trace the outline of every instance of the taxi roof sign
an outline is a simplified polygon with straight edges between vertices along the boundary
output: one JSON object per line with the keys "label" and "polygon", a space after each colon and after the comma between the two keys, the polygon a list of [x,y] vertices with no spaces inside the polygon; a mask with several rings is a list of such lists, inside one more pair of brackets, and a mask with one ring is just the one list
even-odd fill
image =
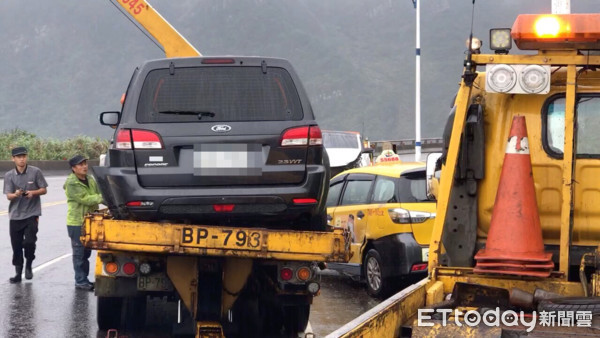
{"label": "taxi roof sign", "polygon": [[563,50],[567,49],[572,50],[578,49],[587,50],[600,50],[600,13],[592,14],[535,14],[524,14],[518,16],[511,30],[511,35],[519,49],[524,50]]}

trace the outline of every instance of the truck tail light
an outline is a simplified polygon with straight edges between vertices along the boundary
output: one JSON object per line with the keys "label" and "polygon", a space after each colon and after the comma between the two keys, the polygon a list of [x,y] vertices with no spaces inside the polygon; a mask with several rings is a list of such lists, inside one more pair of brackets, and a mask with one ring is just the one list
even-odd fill
{"label": "truck tail light", "polygon": [[119,267],[117,263],[115,262],[107,262],[104,267],[105,272],[110,275],[113,275],[117,273],[119,269]]}
{"label": "truck tail light", "polygon": [[280,141],[281,146],[322,146],[323,142],[322,137],[322,132],[318,126],[305,126],[288,129],[282,135],[281,143]]}
{"label": "truck tail light", "polygon": [[302,281],[306,281],[310,279],[311,275],[311,270],[307,267],[302,267],[298,269],[296,273],[298,279]]}
{"label": "truck tail light", "polygon": [[280,276],[282,280],[287,281],[288,281],[293,278],[294,274],[293,270],[289,268],[285,267],[280,270]]}
{"label": "truck tail light", "polygon": [[135,129],[122,129],[117,133],[116,142],[116,149],[163,149],[163,143],[158,133],[151,131],[147,130]]}
{"label": "truck tail light", "polygon": [[135,264],[131,262],[128,262],[124,264],[122,268],[124,274],[125,273],[126,275],[130,275],[130,276],[135,274],[137,269]]}

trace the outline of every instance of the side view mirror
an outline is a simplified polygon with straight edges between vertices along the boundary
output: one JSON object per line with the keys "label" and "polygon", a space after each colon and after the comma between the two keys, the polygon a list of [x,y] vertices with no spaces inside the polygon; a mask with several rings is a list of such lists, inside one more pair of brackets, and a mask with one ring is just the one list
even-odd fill
{"label": "side view mirror", "polygon": [[427,156],[426,167],[426,193],[429,198],[433,199],[437,199],[439,182],[440,176],[441,168],[437,168],[437,162],[441,157],[443,153],[431,153]]}
{"label": "side view mirror", "polygon": [[120,120],[120,112],[104,112],[100,114],[99,118],[100,122],[102,125],[106,125],[114,128],[115,127],[119,124]]}

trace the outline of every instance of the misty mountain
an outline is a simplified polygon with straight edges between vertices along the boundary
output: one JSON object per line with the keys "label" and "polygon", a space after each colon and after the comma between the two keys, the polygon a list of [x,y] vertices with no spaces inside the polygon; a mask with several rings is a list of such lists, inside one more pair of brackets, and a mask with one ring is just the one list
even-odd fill
{"label": "misty mountain", "polygon": [[[327,129],[360,131],[372,140],[414,138],[415,80],[415,11],[411,0],[182,0],[178,1],[150,0],[151,4],[204,55],[255,55],[281,57],[290,60],[302,79],[321,127]],[[0,5],[0,75],[0,130],[21,128],[44,137],[64,138],[82,134],[91,136],[110,137],[112,129],[99,125],[97,117],[100,112],[120,109],[119,98],[126,88],[133,70],[145,60],[164,57],[164,53],[108,0],[71,1],[61,0],[1,0]],[[471,29],[471,0],[421,0],[421,108],[423,137],[439,137],[460,79],[466,40]],[[493,1],[480,0],[475,4],[474,35],[484,40],[483,52],[487,51],[488,29],[495,27],[511,27],[518,13],[550,13],[550,0],[521,1],[517,0]],[[596,0],[572,1],[572,13],[600,11],[600,2]]]}

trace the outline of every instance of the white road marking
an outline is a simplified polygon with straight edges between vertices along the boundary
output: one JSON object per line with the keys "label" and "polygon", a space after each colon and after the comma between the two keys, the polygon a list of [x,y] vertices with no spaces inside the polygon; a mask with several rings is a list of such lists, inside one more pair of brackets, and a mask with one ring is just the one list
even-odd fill
{"label": "white road marking", "polygon": [[[59,205],[66,204],[67,201],[66,200],[62,200],[62,201],[49,202],[45,203],[42,204],[42,208]],[[8,211],[0,211],[0,216],[7,215],[8,213]]]}
{"label": "white road marking", "polygon": [[64,259],[72,256],[72,253],[68,253],[53,259],[40,265],[33,268],[32,270],[33,272],[37,272],[43,269]]}

